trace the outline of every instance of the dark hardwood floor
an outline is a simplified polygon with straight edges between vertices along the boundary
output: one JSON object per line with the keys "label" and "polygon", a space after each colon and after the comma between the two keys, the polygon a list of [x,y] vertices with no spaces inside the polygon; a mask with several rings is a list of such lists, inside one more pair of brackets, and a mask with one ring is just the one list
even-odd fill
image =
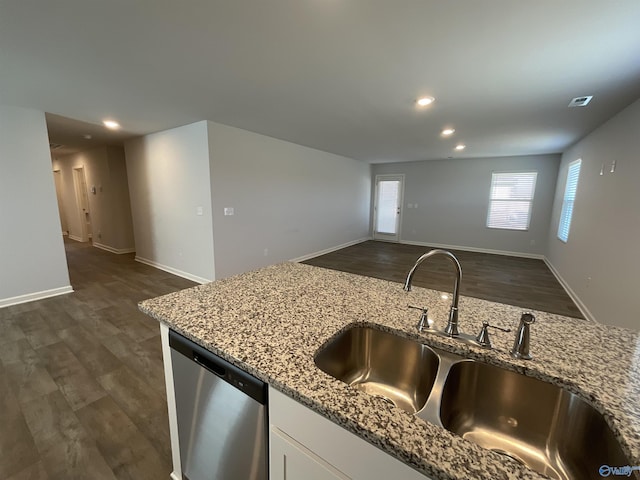
{"label": "dark hardwood floor", "polygon": [[166,400],[158,323],[137,310],[137,301],[196,285],[189,281],[135,262],[132,255],[115,255],[78,242],[65,241],[72,286],[75,293],[0,309],[0,478],[4,480],[101,480],[105,479],[148,480],[168,479],[171,471],[171,459]]}
{"label": "dark hardwood floor", "polygon": [[[579,310],[552,273],[542,260],[464,251],[452,250],[461,264],[463,275],[460,291],[462,295],[519,306],[528,309],[539,310],[579,318],[584,318]],[[368,241],[308,260],[302,263],[398,282],[403,283],[408,272],[418,257],[432,248],[426,247],[375,241]],[[442,256],[430,257],[417,271],[413,281],[414,285],[447,292],[452,290],[455,275],[453,267],[448,259]]]}
{"label": "dark hardwood floor", "polygon": [[[105,479],[148,480],[167,479],[171,470],[171,459],[159,330],[156,322],[137,310],[137,301],[193,286],[192,282],[133,261],[133,255],[115,255],[81,243],[65,241],[73,294],[0,309],[0,478],[4,480],[101,480]],[[462,294],[577,317],[581,314],[542,261],[510,257],[455,251],[463,270]],[[370,241],[309,260],[304,263],[401,282],[416,258],[429,248]],[[452,268],[446,259],[434,257],[417,272],[413,284],[449,292],[453,283]]]}

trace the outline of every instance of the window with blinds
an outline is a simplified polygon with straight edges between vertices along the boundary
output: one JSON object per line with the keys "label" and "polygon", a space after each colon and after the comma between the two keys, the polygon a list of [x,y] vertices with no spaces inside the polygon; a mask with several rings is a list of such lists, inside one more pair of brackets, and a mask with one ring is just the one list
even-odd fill
{"label": "window with blinds", "polygon": [[560,220],[557,235],[559,239],[566,243],[568,239],[574,206],[578,183],[581,165],[581,158],[570,163],[569,165],[565,189],[563,200]]}
{"label": "window with blinds", "polygon": [[489,208],[487,218],[487,228],[522,230],[528,230],[529,226],[537,176],[537,172],[505,172],[503,173],[492,173]]}

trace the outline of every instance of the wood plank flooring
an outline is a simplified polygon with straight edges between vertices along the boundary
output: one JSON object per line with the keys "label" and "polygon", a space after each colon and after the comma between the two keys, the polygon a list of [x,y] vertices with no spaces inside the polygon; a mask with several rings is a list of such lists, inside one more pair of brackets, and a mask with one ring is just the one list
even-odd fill
{"label": "wood plank flooring", "polygon": [[[150,480],[167,479],[172,469],[159,330],[156,322],[137,310],[137,301],[193,286],[192,282],[135,262],[132,255],[115,255],[84,244],[66,240],[65,245],[74,293],[53,298],[0,309],[0,480]],[[456,251],[463,270],[462,294],[577,317],[581,314],[542,261]],[[304,263],[401,282],[416,258],[430,248],[370,241],[309,260]],[[434,257],[417,272],[413,284],[449,292],[453,283],[453,270],[446,259]]]}
{"label": "wood plank flooring", "polygon": [[160,337],[158,323],[137,310],[137,301],[189,287],[195,283],[136,262],[132,255],[115,255],[78,242],[66,240],[67,259],[74,293],[53,298],[0,309],[0,480],[153,480],[168,479],[172,469]]}
{"label": "wood plank flooring", "polygon": [[[540,310],[577,318],[584,318],[579,310],[552,273],[542,260],[455,250],[451,250],[456,256],[461,264],[463,275],[460,291],[462,295],[519,306],[525,309]],[[308,260],[302,263],[398,282],[403,283],[408,272],[420,255],[429,251],[431,247],[416,246],[376,241],[368,241]],[[449,260],[442,256],[430,257],[417,271],[413,281],[414,285],[451,293],[455,276],[453,268]]]}

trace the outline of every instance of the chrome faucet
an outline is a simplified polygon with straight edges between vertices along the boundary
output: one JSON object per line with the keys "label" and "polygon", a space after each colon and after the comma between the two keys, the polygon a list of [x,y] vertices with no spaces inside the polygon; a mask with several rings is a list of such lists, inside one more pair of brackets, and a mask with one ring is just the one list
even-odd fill
{"label": "chrome faucet", "polygon": [[535,322],[535,316],[529,312],[524,312],[521,317],[519,326],[517,330],[513,348],[510,353],[514,358],[528,360],[533,359],[529,352],[530,344],[530,325]]}
{"label": "chrome faucet", "polygon": [[426,259],[435,255],[445,255],[453,264],[456,271],[456,277],[453,289],[453,298],[449,314],[449,320],[444,332],[449,337],[459,337],[458,324],[458,313],[459,291],[462,275],[461,267],[459,261],[451,252],[440,249],[434,249],[419,257],[407,275],[405,283],[403,288],[406,292],[411,291],[412,280],[416,270]]}

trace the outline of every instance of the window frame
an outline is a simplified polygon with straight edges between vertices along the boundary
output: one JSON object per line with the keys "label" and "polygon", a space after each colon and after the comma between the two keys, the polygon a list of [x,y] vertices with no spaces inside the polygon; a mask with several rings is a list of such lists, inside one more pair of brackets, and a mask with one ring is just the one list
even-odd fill
{"label": "window frame", "polygon": [[[558,226],[556,235],[558,239],[564,243],[568,243],[573,214],[575,207],[575,202],[580,178],[582,158],[579,158],[569,163],[568,165],[564,191],[562,198],[562,203]],[[569,183],[573,180],[572,173],[572,169],[577,166],[577,173],[575,176],[575,182]],[[572,199],[568,197],[570,187],[573,186]],[[565,230],[566,226],[566,237],[563,238],[562,234]],[[569,202],[571,202],[570,209],[568,206]]]}
{"label": "window frame", "polygon": [[[529,231],[533,210],[533,206],[537,182],[538,171],[534,170],[523,170],[513,171],[492,171],[491,180],[489,191],[489,199],[485,224],[486,228],[498,230],[518,231],[523,232]],[[507,226],[494,226],[490,225],[492,208],[492,204],[494,201],[521,202],[528,202],[526,226],[523,228],[515,228]],[[502,175],[521,175],[523,174],[528,174],[533,176],[531,193],[531,197],[528,199],[493,198],[495,179]]]}

